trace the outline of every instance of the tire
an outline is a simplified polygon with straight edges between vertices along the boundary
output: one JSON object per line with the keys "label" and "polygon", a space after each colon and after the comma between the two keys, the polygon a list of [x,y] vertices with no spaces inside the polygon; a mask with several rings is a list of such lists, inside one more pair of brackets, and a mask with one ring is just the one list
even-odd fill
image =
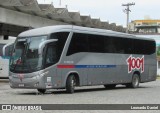
{"label": "tire", "polygon": [[138,88],[139,86],[140,80],[139,75],[135,74],[134,74],[132,78],[132,79],[131,83],[127,84],[126,83],[126,87],[131,88]]}
{"label": "tire", "polygon": [[46,91],[46,89],[37,89],[40,94],[41,92],[43,95]]}
{"label": "tire", "polygon": [[116,84],[110,84],[109,85],[105,85],[103,86],[107,89],[112,89],[116,87]]}
{"label": "tire", "polygon": [[73,92],[74,94],[74,90],[76,85],[76,80],[74,75],[69,75],[71,76],[68,76],[66,84],[66,90],[67,92],[72,94]]}

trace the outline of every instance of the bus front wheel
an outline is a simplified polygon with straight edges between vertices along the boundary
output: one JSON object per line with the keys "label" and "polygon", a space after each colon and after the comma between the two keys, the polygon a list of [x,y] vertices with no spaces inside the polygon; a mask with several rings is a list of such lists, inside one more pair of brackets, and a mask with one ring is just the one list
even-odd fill
{"label": "bus front wheel", "polygon": [[140,80],[139,75],[135,74],[134,74],[132,78],[132,79],[131,83],[127,84],[126,83],[126,87],[133,88],[138,88],[139,86]]}
{"label": "bus front wheel", "polygon": [[74,94],[74,90],[76,85],[76,80],[74,75],[69,75],[71,76],[68,76],[66,84],[66,90],[67,92],[72,94],[73,92]]}

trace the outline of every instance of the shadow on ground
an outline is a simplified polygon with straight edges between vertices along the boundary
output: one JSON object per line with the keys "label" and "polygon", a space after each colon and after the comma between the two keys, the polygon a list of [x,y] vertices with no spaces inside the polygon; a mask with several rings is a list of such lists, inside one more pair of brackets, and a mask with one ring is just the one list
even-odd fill
{"label": "shadow on ground", "polygon": [[[99,92],[110,91],[115,91],[125,89],[123,90],[127,89],[125,90],[129,89],[133,89],[131,88],[127,88],[124,86],[117,86],[119,87],[111,88],[113,89],[109,88],[107,89],[103,87],[95,88],[85,88],[85,86],[83,90],[83,88],[79,89],[79,88],[76,89],[74,94],[79,93],[95,92]],[[52,94],[56,95],[61,94],[59,95],[64,94],[70,94],[68,93],[67,93],[65,89],[61,89],[57,90],[55,89],[51,90],[53,89],[47,90],[45,94],[39,93],[35,88],[35,91],[26,92],[22,91],[24,92],[20,92],[20,91],[15,93],[17,96],[17,94],[20,95],[48,95]],[[150,88],[152,87],[139,86],[141,87],[137,88],[137,89]],[[134,88],[133,90],[135,90]]]}

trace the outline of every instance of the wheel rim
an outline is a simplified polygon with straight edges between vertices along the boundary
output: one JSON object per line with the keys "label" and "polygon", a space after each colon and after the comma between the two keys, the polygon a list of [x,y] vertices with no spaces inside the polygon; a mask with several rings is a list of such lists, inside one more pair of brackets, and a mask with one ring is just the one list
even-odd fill
{"label": "wheel rim", "polygon": [[74,90],[75,84],[76,86],[75,78],[73,78],[71,82],[71,86]]}
{"label": "wheel rim", "polygon": [[72,78],[71,85],[73,88],[74,86],[74,80]]}
{"label": "wheel rim", "polygon": [[133,84],[136,88],[138,86],[139,82],[139,80],[137,76],[133,78]]}

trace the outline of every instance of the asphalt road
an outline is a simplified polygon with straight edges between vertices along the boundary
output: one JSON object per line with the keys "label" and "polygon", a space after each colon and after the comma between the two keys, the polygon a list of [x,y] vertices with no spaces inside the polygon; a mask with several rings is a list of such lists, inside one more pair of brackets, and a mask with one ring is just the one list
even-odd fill
{"label": "asphalt road", "polygon": [[[68,94],[63,90],[49,90],[43,95],[39,94],[36,89],[11,89],[8,83],[9,82],[4,82],[0,81],[0,104],[160,104],[160,80],[157,80],[157,81],[145,83],[140,84],[140,88],[134,89],[126,88],[125,86],[119,85],[114,89],[106,89],[102,86],[98,86],[84,87],[76,88],[76,90],[74,94]],[[102,112],[106,113],[106,111],[94,111],[59,111],[62,112],[69,113],[73,112],[77,112],[84,113],[84,112],[88,113],[97,113]],[[140,113],[151,113],[160,112],[160,111],[140,111]],[[129,112],[133,113],[137,113],[137,111],[118,111],[118,113],[127,113]],[[107,111],[107,112],[111,113],[115,111]],[[45,112],[52,112],[50,111],[42,111]],[[53,111],[58,113],[60,112],[58,111]],[[4,111],[8,113],[10,112]],[[36,112],[39,113],[41,112]]]}

